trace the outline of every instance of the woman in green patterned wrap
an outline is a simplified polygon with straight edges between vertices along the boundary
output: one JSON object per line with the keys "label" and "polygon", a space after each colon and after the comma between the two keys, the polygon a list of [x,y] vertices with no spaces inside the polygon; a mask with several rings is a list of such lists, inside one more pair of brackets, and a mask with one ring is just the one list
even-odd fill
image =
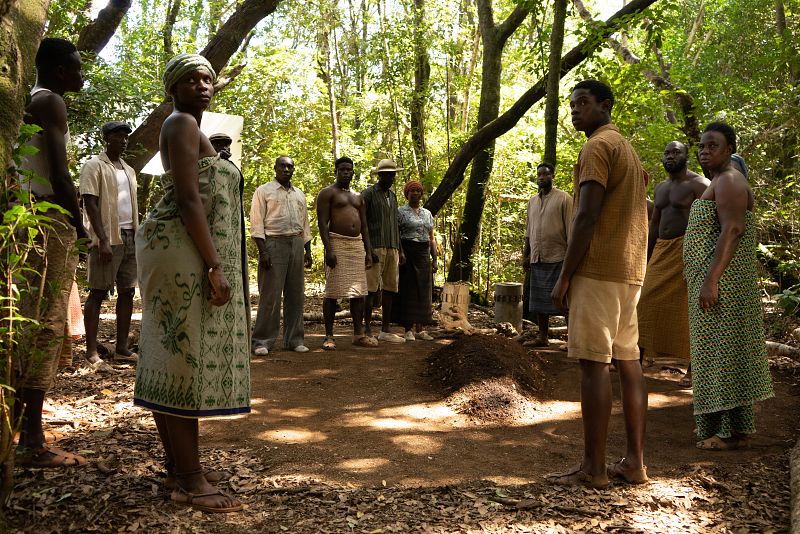
{"label": "woman in green patterned wrap", "polygon": [[242,176],[233,164],[219,157],[199,125],[212,96],[215,73],[209,62],[200,55],[183,54],[168,61],[164,75],[165,91],[173,98],[174,110],[164,123],[160,135],[164,196],[141,225],[136,236],[137,259],[143,306],[139,361],[133,402],[152,411],[166,455],[167,486],[172,489],[171,500],[208,512],[230,512],[242,510],[241,503],[217,490],[210,482],[219,481],[219,472],[202,470],[198,450],[198,417],[242,414],[250,411],[249,350],[249,311],[243,235]]}
{"label": "woman in green patterned wrap", "polygon": [[693,373],[694,405],[698,449],[728,450],[746,446],[747,436],[755,432],[754,402],[774,396],[766,352],[756,268],[756,226],[753,211],[753,194],[745,177],[731,162],[731,156],[737,149],[734,129],[724,123],[711,123],[705,129],[699,145],[699,160],[711,183],[702,196],[692,204],[684,245],[684,260],[689,300],[690,341],[691,363]]}

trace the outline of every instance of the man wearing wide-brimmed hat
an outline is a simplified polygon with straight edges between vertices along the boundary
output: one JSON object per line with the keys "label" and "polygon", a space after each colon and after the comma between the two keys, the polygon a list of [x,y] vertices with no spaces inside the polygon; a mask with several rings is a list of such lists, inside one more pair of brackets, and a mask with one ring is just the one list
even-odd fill
{"label": "man wearing wide-brimmed hat", "polygon": [[112,121],[101,126],[101,133],[106,146],[105,151],[90,159],[81,169],[79,189],[84,203],[85,219],[91,240],[87,266],[87,277],[90,293],[84,307],[84,321],[86,329],[86,359],[96,367],[104,365],[97,353],[97,337],[100,309],[103,301],[113,289],[117,288],[116,311],[117,330],[116,348],[112,356],[115,360],[135,361],[137,356],[128,349],[128,339],[137,274],[134,237],[138,224],[137,189],[136,172],[120,158],[127,146],[128,135],[133,131],[126,122]]}
{"label": "man wearing wide-brimmed hat", "polygon": [[377,340],[393,343],[403,343],[405,338],[390,332],[390,324],[393,293],[398,292],[399,265],[405,261],[400,243],[398,220],[398,204],[396,195],[392,190],[397,172],[401,170],[392,159],[382,159],[371,172],[379,177],[377,183],[370,186],[361,193],[365,203],[370,242],[373,250],[373,266],[367,270],[368,295],[366,303],[365,326],[365,334],[370,335],[371,330],[370,326],[371,310],[382,304],[382,328]]}

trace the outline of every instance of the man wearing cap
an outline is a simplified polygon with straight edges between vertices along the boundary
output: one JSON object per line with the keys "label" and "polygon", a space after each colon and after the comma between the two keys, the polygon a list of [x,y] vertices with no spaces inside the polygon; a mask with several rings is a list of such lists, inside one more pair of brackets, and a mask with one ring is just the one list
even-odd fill
{"label": "man wearing cap", "polygon": [[304,266],[311,267],[311,234],[305,194],[290,182],[295,168],[293,160],[287,156],[280,156],[274,161],[275,179],[258,187],[253,195],[250,214],[250,234],[259,251],[258,281],[259,289],[259,305],[252,335],[252,352],[259,356],[267,355],[278,338],[281,313],[281,295],[283,298],[284,336],[283,340],[284,348],[298,352],[309,352],[304,343],[303,306],[304,302]]}
{"label": "man wearing cap", "polygon": [[392,190],[397,172],[401,170],[391,159],[380,160],[372,173],[378,175],[378,181],[361,192],[365,204],[373,264],[367,271],[368,295],[366,300],[365,331],[367,337],[371,335],[370,319],[372,308],[382,304],[382,328],[377,340],[393,343],[402,343],[406,341],[403,337],[390,332],[390,323],[392,312],[392,296],[398,291],[399,279],[399,266],[405,260],[400,244],[398,220],[398,204],[396,195]]}
{"label": "man wearing cap", "polygon": [[84,321],[86,329],[86,358],[94,367],[100,367],[103,363],[97,353],[97,335],[101,303],[116,286],[117,291],[116,310],[116,345],[113,358],[122,361],[135,361],[137,356],[128,349],[128,338],[137,276],[134,237],[138,224],[137,187],[135,171],[120,158],[126,147],[131,127],[125,122],[111,121],[104,124],[101,131],[106,147],[105,151],[87,161],[81,169],[79,190],[82,196],[87,226],[91,240],[87,266],[87,279],[90,290],[84,309]]}
{"label": "man wearing cap", "polygon": [[227,133],[218,132],[210,136],[209,140],[214,148],[223,160],[224,159],[229,160],[231,156],[231,149],[232,139]]}

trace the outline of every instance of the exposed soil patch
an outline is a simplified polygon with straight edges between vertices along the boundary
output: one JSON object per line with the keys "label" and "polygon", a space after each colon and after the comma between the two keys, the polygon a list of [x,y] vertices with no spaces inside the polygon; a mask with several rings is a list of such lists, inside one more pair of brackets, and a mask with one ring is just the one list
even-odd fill
{"label": "exposed soil patch", "polygon": [[460,337],[450,344],[435,351],[427,357],[428,375],[434,388],[439,392],[450,393],[445,402],[455,411],[466,416],[477,422],[510,422],[529,419],[534,411],[537,393],[541,393],[544,380],[540,358],[534,353],[529,353],[519,344],[501,336],[472,335]]}
{"label": "exposed soil patch", "polygon": [[430,354],[427,359],[429,375],[434,383],[448,391],[452,392],[474,383],[497,378],[510,377],[521,391],[533,397],[542,387],[544,378],[539,359],[534,353],[529,354],[520,344],[501,336],[474,335],[460,337],[450,344]]}

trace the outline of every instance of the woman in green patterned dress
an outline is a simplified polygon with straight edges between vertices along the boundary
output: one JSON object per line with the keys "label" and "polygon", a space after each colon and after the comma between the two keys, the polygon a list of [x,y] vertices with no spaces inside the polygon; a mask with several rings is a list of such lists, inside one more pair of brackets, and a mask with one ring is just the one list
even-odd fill
{"label": "woman in green patterned dress", "polygon": [[766,352],[756,268],[756,223],[753,211],[753,194],[744,176],[731,162],[731,156],[736,150],[735,132],[728,124],[710,123],[705,129],[699,145],[699,160],[711,183],[702,196],[692,204],[684,245],[684,260],[689,299],[690,341],[691,363],[693,373],[694,409],[699,449],[728,450],[746,446],[747,436],[755,432],[754,402],[774,396]]}
{"label": "woman in green patterned dress", "polygon": [[242,510],[241,503],[217,490],[210,482],[219,481],[219,473],[202,471],[198,448],[198,417],[242,414],[250,411],[249,343],[249,311],[243,234],[242,175],[232,163],[219,157],[199,125],[212,96],[215,73],[209,62],[200,55],[183,54],[168,61],[164,74],[165,91],[173,98],[174,110],[163,124],[159,143],[165,173],[162,177],[164,196],[141,225],[136,236],[137,261],[143,309],[134,403],[152,411],[165,452],[168,487],[172,489],[171,500],[208,512],[230,512]]}

